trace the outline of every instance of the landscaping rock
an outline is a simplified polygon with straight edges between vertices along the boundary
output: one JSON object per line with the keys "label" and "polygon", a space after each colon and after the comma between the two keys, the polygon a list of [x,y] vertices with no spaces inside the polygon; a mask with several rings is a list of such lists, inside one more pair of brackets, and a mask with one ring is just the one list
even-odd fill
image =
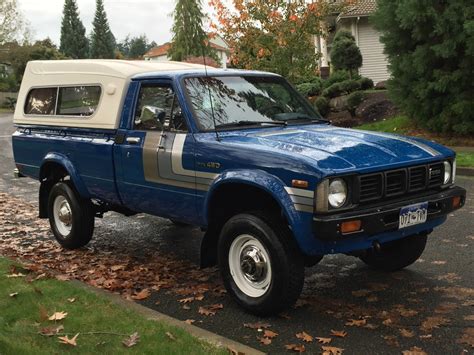
{"label": "landscaping rock", "polygon": [[358,121],[356,118],[352,117],[351,113],[347,110],[343,111],[337,112],[330,112],[328,116],[327,117],[328,121],[329,119],[333,125],[341,127],[351,127],[356,126],[358,125]]}
{"label": "landscaping rock", "polygon": [[378,90],[386,90],[387,88],[387,81],[381,81],[379,82],[375,85],[375,89]]}
{"label": "landscaping rock", "polygon": [[364,123],[372,122],[381,120],[385,118],[392,117],[398,114],[399,110],[387,96],[386,92],[376,92],[367,94],[367,99],[362,102],[355,110],[355,115],[359,120],[359,122]]}
{"label": "landscaping rock", "polygon": [[343,95],[345,96],[339,96],[331,99],[329,103],[329,105],[332,111],[340,112],[341,111],[345,111],[347,108],[347,101],[348,95]]}

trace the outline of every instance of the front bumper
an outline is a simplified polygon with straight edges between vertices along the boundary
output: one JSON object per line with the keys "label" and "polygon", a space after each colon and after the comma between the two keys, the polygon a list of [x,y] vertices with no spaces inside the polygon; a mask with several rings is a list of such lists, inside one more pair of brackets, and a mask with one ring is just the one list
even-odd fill
{"label": "front bumper", "polygon": [[[454,186],[445,190],[432,194],[395,202],[385,205],[336,214],[323,216],[317,216],[313,217],[313,234],[322,241],[335,241],[348,240],[362,236],[369,237],[379,234],[398,231],[400,209],[405,206],[424,202],[428,202],[428,211],[427,222],[446,216],[449,213],[464,206],[466,195],[466,190],[460,187]],[[360,219],[361,223],[361,228],[359,231],[345,234],[341,232],[341,223]],[[458,206],[453,206],[453,198],[460,197],[460,202]]]}

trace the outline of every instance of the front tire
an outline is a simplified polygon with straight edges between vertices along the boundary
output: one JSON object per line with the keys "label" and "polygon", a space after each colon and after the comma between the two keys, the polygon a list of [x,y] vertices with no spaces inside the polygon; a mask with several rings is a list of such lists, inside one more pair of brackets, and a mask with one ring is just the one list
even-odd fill
{"label": "front tire", "polygon": [[418,234],[384,244],[382,246],[381,251],[370,250],[363,256],[359,257],[362,261],[374,269],[392,272],[402,269],[414,263],[422,254],[425,248],[427,240],[427,234]]}
{"label": "front tire", "polygon": [[76,249],[86,245],[92,238],[94,227],[94,213],[90,201],[80,199],[77,193],[65,182],[59,182],[54,185],[50,192],[48,202],[48,215],[51,228],[56,239],[65,249]]}
{"label": "front tire", "polygon": [[232,295],[239,305],[251,313],[263,316],[276,314],[294,304],[300,295],[304,282],[304,259],[301,255],[288,228],[280,219],[264,213],[257,212],[236,215],[227,221],[221,232],[218,245],[218,252],[219,266],[226,289]]}

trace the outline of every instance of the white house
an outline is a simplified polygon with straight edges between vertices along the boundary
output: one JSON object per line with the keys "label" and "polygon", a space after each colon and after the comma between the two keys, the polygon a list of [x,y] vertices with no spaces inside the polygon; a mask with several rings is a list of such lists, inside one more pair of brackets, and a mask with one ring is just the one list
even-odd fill
{"label": "white house", "polygon": [[[359,71],[360,75],[370,78],[376,83],[387,80],[390,76],[388,69],[388,60],[383,52],[384,47],[380,40],[380,34],[369,21],[370,16],[375,12],[377,7],[376,0],[359,0],[356,4],[350,7],[336,17],[335,22],[335,32],[342,29],[351,32],[354,37],[363,57],[363,64]],[[330,66],[330,51],[331,43],[334,33],[324,36],[322,36],[316,39],[316,45],[317,49],[322,55],[320,63],[322,73]]]}
{"label": "white house", "polygon": [[[212,48],[216,51],[222,68],[226,68],[229,60],[229,56],[230,50],[228,44],[220,36],[216,35],[209,35],[209,41]],[[150,50],[144,55],[144,59],[150,61],[169,61],[168,52],[170,50],[171,44],[170,42],[165,43],[165,44],[155,47]],[[207,64],[213,66],[218,66],[209,58],[207,58]],[[204,64],[198,60],[201,58],[191,58],[191,62],[200,62],[197,64]]]}

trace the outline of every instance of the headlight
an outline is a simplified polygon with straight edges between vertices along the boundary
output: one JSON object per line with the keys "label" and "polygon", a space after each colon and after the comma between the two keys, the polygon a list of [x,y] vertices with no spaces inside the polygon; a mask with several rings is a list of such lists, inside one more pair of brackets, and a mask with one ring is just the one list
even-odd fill
{"label": "headlight", "polygon": [[330,182],[328,192],[328,201],[330,205],[334,208],[338,208],[342,207],[345,203],[347,198],[347,186],[343,179],[335,179]]}
{"label": "headlight", "polygon": [[448,184],[450,182],[452,174],[452,170],[451,163],[447,161],[445,161],[444,164],[444,184]]}

